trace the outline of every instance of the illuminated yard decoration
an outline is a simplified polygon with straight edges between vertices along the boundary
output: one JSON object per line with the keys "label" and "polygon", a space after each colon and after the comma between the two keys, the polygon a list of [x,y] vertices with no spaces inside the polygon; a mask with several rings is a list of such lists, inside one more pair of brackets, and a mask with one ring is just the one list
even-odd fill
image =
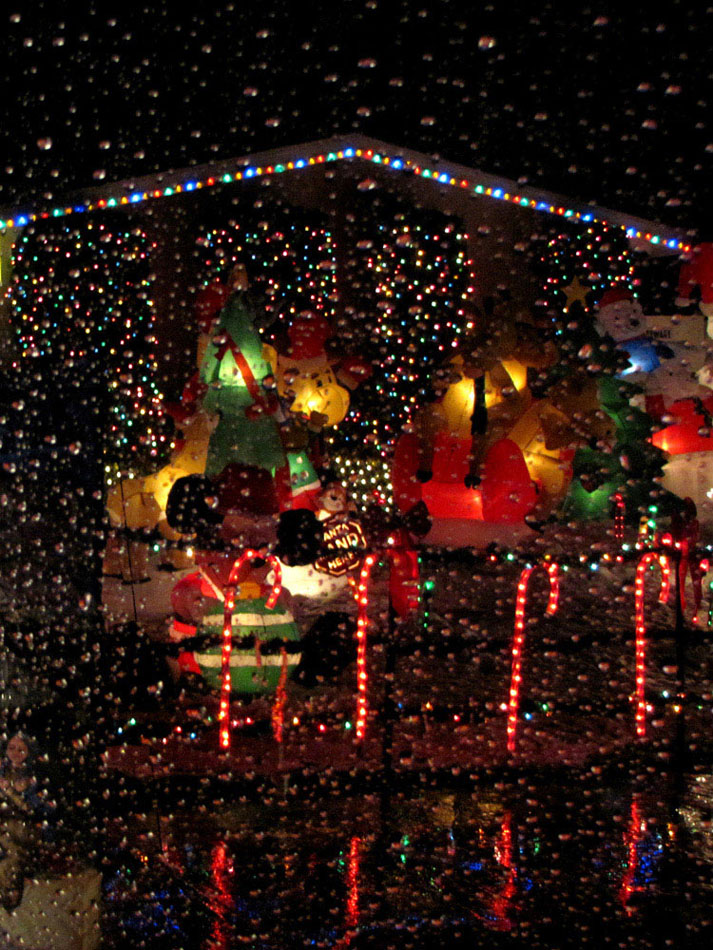
{"label": "illuminated yard decoration", "polygon": [[[221,692],[218,718],[220,749],[227,751],[230,747],[230,703],[231,683],[230,660],[232,649],[232,621],[235,605],[236,586],[243,566],[252,560],[263,557],[260,553],[252,549],[247,549],[234,563],[230,573],[226,589],[223,627],[222,632],[221,679]],[[266,608],[270,609],[274,607],[281,591],[281,568],[278,559],[272,555],[267,555],[264,559],[269,563],[274,573],[274,581],[269,595],[265,603]],[[280,691],[278,687],[278,704],[280,701]],[[260,642],[256,640],[256,651]]]}
{"label": "illuminated yard decoration", "polygon": [[646,731],[645,672],[646,654],[646,629],[644,617],[645,583],[645,574],[650,565],[658,563],[661,570],[661,581],[659,593],[659,602],[664,603],[668,600],[670,585],[670,567],[668,559],[665,555],[652,551],[647,551],[638,561],[635,580],[636,674],[636,713],[635,717],[637,737],[645,737]]}
{"label": "illuminated yard decoration", "polygon": [[[507,732],[507,751],[512,754],[515,750],[521,676],[522,653],[525,637],[525,611],[527,600],[527,588],[531,574],[537,565],[526,567],[522,570],[517,589],[514,636],[512,651],[512,667],[508,709]],[[559,592],[558,565],[553,562],[541,566],[547,571],[550,587],[548,602],[546,609],[547,615],[553,615],[558,608]]]}
{"label": "illuminated yard decoration", "polygon": [[324,522],[323,546],[332,553],[318,558],[314,565],[317,571],[338,577],[357,569],[361,556],[360,552],[366,547],[366,540],[360,523],[353,519],[344,520],[338,516]]}
{"label": "illuminated yard decoration", "polygon": [[357,637],[357,706],[355,734],[358,741],[364,738],[366,727],[368,708],[367,686],[368,678],[366,667],[366,638],[368,623],[368,586],[372,568],[377,559],[375,555],[370,554],[365,557],[361,569],[355,596],[358,604]]}

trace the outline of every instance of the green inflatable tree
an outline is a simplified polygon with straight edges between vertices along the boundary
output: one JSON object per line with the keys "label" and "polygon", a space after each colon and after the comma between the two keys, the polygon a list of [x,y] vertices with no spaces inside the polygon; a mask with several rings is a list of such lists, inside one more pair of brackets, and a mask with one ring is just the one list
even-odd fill
{"label": "green inflatable tree", "polygon": [[578,379],[587,384],[596,383],[600,411],[597,419],[585,420],[579,433],[580,443],[573,460],[574,478],[562,512],[575,521],[609,517],[611,497],[618,491],[624,498],[629,518],[635,521],[653,505],[666,511],[674,497],[657,486],[656,479],[662,475],[665,455],[649,441],[653,431],[651,418],[631,402],[642,389],[620,377],[629,364],[628,354],[596,324],[597,306],[609,287],[635,287],[634,263],[624,232],[620,229],[591,223],[587,228],[559,226],[557,234],[551,236],[541,260],[544,271],[544,303],[551,321],[552,338],[559,350],[559,362],[531,385],[534,394],[544,395],[552,385],[565,380]]}
{"label": "green inflatable tree", "polygon": [[203,400],[203,408],[218,415],[217,425],[210,438],[205,475],[216,476],[230,463],[257,466],[273,472],[285,464],[285,456],[277,424],[271,412],[261,382],[272,371],[262,354],[262,345],[243,291],[236,291],[220,315],[201,368],[201,380],[208,388]]}

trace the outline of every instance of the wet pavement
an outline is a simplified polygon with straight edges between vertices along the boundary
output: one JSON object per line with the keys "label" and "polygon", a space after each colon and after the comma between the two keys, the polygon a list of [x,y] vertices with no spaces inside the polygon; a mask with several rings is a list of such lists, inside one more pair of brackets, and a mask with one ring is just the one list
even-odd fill
{"label": "wet pavement", "polygon": [[455,780],[447,774],[427,773],[351,789],[337,775],[322,774],[311,785],[248,789],[233,802],[206,785],[193,793],[190,808],[155,800],[142,817],[129,821],[127,839],[114,850],[113,866],[105,875],[105,946],[115,948],[127,945],[215,950],[234,947],[425,947],[434,944],[461,947],[706,947],[712,938],[713,775],[703,770],[663,782],[643,759],[624,780],[601,771],[510,771]]}

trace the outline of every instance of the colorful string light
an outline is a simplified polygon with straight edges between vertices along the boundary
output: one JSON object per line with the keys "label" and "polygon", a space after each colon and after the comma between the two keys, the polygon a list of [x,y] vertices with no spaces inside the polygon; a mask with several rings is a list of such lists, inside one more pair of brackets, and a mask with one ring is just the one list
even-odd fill
{"label": "colorful string light", "polygon": [[[96,199],[57,207],[44,211],[17,212],[0,221],[0,228],[20,228],[37,221],[138,204],[148,201],[236,182],[247,181],[334,162],[360,160],[432,181],[439,186],[445,186],[566,219],[585,223],[614,224],[603,217],[608,213],[603,209],[581,210],[559,204],[560,198],[543,193],[539,197],[523,195],[511,181],[504,181],[499,185],[486,181],[479,182],[441,170],[424,167],[420,159],[389,155],[377,148],[363,148],[334,142],[332,149],[284,161],[246,164],[250,160],[243,160],[238,168],[232,163],[221,163],[212,174],[202,180],[193,177],[156,187],[150,186],[127,194],[119,192],[113,194],[104,188]],[[676,236],[668,236],[640,229],[645,222],[637,221],[628,225],[617,224],[627,237],[680,252],[688,252],[692,248]],[[315,147],[306,145],[299,150]]]}
{"label": "colorful string light", "polygon": [[128,229],[119,221],[86,221],[74,226],[61,222],[21,233],[13,249],[13,278],[7,294],[12,306],[12,319],[20,345],[24,370],[29,369],[31,359],[51,360],[51,367],[71,379],[73,369],[87,377],[98,373],[105,381],[104,391],[109,418],[103,446],[106,481],[110,485],[117,474],[140,474],[145,466],[153,467],[170,448],[169,426],[157,380],[152,291],[151,255],[155,248],[141,229]]}
{"label": "colorful string light", "polygon": [[[221,689],[218,719],[220,748],[226,752],[230,747],[230,704],[231,682],[230,661],[232,649],[232,619],[235,607],[236,585],[242,569],[247,562],[264,557],[254,549],[247,549],[236,559],[231,570],[226,587],[224,605],[224,618],[222,632],[221,677]],[[274,607],[281,591],[281,567],[278,559],[273,555],[267,555],[263,558],[270,564],[274,574],[273,584],[265,603],[267,610]],[[260,641],[256,641],[256,651]]]}
{"label": "colorful string light", "polygon": [[197,241],[197,248],[202,257],[202,285],[207,286],[217,278],[226,281],[235,266],[241,264],[249,268],[251,296],[264,302],[269,329],[262,335],[266,342],[274,342],[277,330],[289,324],[295,316],[305,311],[324,314],[330,322],[334,317],[336,294],[336,255],[333,237],[329,230],[321,226],[316,215],[291,208],[290,220],[281,220],[286,216],[280,208],[261,208],[262,215],[270,218],[271,226],[267,228],[264,221],[256,226],[234,223],[228,228],[214,229]]}
{"label": "colorful string light", "polygon": [[466,328],[474,298],[476,283],[468,253],[468,236],[442,214],[414,208],[394,200],[387,209],[365,200],[358,209],[358,226],[345,225],[354,247],[343,272],[350,285],[350,305],[357,313],[376,314],[372,322],[358,321],[351,330],[354,347],[373,365],[373,374],[352,393],[349,415],[327,438],[335,469],[357,503],[365,507],[377,505],[390,512],[394,508],[391,473],[395,443],[412,420],[414,413],[431,397],[434,375],[455,352],[456,343]]}
{"label": "colorful string light", "polygon": [[635,282],[634,258],[622,229],[602,221],[594,221],[585,228],[563,225],[548,242],[546,251],[540,260],[547,275],[543,289],[547,304],[566,315],[575,300],[579,302],[585,312],[590,312],[593,304],[597,303],[605,291],[614,286],[634,292]]}
{"label": "colorful string light", "polygon": [[658,563],[661,570],[661,578],[658,602],[666,603],[669,595],[671,571],[668,558],[663,554],[653,551],[646,551],[638,561],[635,578],[635,624],[636,638],[635,651],[636,673],[636,709],[635,720],[637,737],[644,738],[646,733],[645,669],[646,659],[646,631],[644,615],[645,587],[645,575],[648,568],[654,563]]}
{"label": "colorful string light", "polygon": [[[525,638],[525,612],[527,600],[527,590],[530,576],[537,565],[525,567],[522,571],[518,582],[516,599],[515,625],[512,652],[512,665],[509,695],[507,727],[507,752],[515,753],[521,677],[522,655]],[[559,591],[558,566],[554,561],[542,566],[548,574],[550,588],[546,611],[547,615],[553,615],[558,607]]]}

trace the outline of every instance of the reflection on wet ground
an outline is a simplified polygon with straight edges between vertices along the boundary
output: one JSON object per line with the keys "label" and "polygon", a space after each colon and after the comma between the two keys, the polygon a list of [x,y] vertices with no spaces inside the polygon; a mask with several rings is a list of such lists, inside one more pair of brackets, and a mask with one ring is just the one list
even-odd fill
{"label": "reflection on wet ground", "polygon": [[208,788],[170,814],[161,802],[132,828],[133,847],[115,850],[113,870],[106,874],[106,946],[190,947],[211,950],[241,946],[272,948],[307,946],[342,948],[451,946],[455,947],[710,946],[713,935],[713,829],[713,776],[702,771],[666,786],[653,774],[630,775],[627,781],[594,774],[538,770],[452,783],[445,775],[421,773],[417,782],[385,791],[369,787],[346,798],[343,782],[322,776],[313,789],[280,788],[261,800],[214,801]]}

